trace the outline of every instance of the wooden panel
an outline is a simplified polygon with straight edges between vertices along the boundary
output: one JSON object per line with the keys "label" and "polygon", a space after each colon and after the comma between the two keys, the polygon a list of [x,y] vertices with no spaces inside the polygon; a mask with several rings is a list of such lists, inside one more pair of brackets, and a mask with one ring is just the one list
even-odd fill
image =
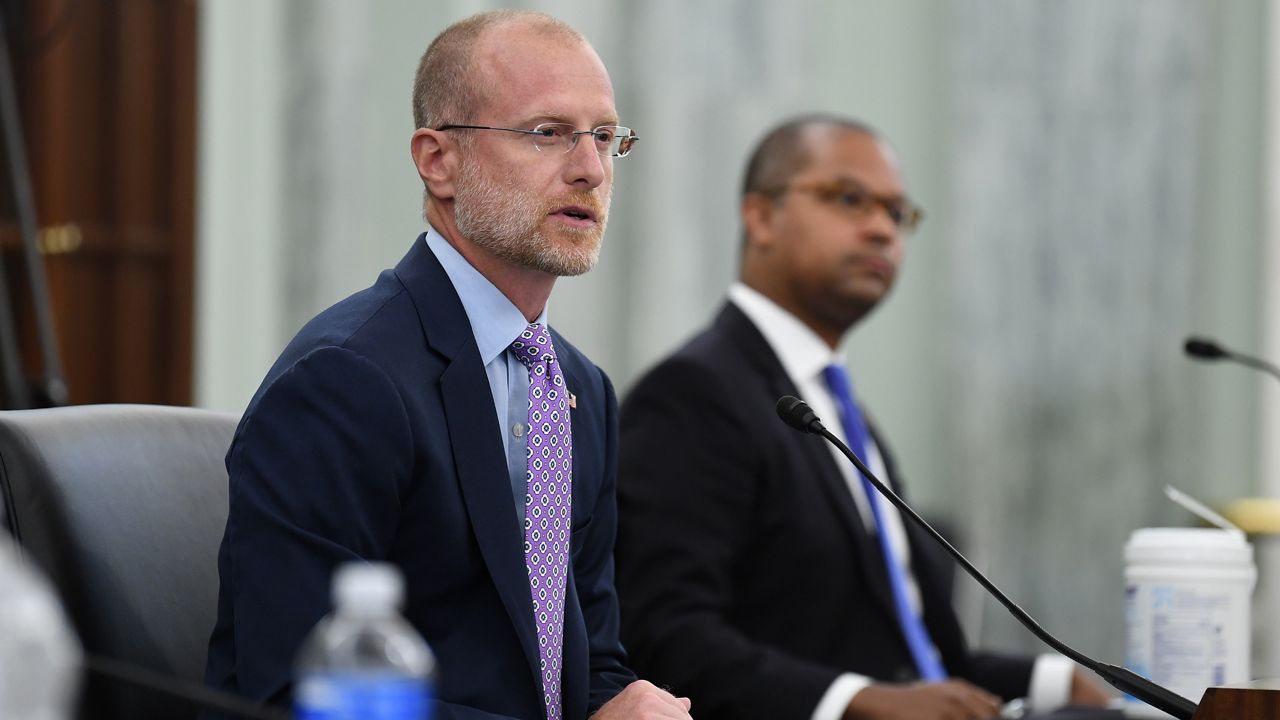
{"label": "wooden panel", "polygon": [[171,334],[167,342],[169,364],[185,371],[169,373],[166,397],[183,399],[183,404],[189,404],[192,397],[194,357],[195,217],[196,178],[198,41],[197,8],[194,0],[182,0],[171,5],[173,16],[164,25],[168,32],[162,33],[162,55],[169,60],[165,68],[168,74],[164,84],[173,91],[168,105],[174,152],[169,153],[167,173],[170,179],[166,209],[170,214],[168,225],[175,238],[186,239],[171,244],[167,289],[169,318],[166,326]]}
{"label": "wooden panel", "polygon": [[[64,29],[39,52],[15,58],[40,225],[74,227],[82,241],[72,250],[44,257],[71,402],[140,402],[189,404],[191,396],[193,321],[196,58],[197,10],[192,0],[32,0],[28,7],[28,36],[37,38],[56,25]],[[10,268],[20,267],[16,231],[0,225],[0,250]],[[31,322],[19,320],[25,351],[30,356],[34,335]],[[20,316],[31,312],[25,297],[18,296],[16,308]]]}
{"label": "wooden panel", "polygon": [[1206,691],[1192,720],[1280,720],[1280,680],[1272,679],[1255,681],[1251,683],[1235,686],[1211,688]]}

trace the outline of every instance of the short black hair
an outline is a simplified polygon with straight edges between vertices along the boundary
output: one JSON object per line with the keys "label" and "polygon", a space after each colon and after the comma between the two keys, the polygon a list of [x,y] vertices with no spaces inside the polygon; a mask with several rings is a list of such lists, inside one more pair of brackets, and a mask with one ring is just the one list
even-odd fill
{"label": "short black hair", "polygon": [[803,137],[806,131],[815,127],[827,127],[864,133],[874,137],[880,136],[872,127],[856,119],[830,114],[813,113],[794,117],[771,129],[754,148],[745,170],[742,186],[742,197],[755,192],[769,194],[776,192],[809,162],[810,158]]}

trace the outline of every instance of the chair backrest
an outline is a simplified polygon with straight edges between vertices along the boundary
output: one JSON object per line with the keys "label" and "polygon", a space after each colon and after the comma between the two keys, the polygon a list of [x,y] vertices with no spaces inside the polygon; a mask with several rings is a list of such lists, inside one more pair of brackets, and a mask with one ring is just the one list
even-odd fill
{"label": "chair backrest", "polygon": [[[238,420],[235,415],[198,409],[139,405],[101,405],[0,412],[0,492],[4,523],[27,558],[39,566],[55,585],[87,652],[187,680],[202,681],[208,639],[215,619],[218,590],[217,554],[227,515],[227,477],[223,460]],[[194,718],[196,709],[154,694],[90,680],[83,696],[81,718]]]}

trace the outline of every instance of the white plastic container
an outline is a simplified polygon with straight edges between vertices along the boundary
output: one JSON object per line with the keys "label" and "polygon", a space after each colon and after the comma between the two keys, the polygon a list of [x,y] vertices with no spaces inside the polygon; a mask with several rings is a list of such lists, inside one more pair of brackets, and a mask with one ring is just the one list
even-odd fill
{"label": "white plastic container", "polygon": [[[1134,531],[1125,547],[1126,619],[1126,668],[1198,703],[1207,687],[1244,682],[1250,679],[1250,599],[1257,577],[1252,548],[1241,533],[1218,529],[1150,528]],[[1140,717],[1167,717],[1164,713],[1129,698],[1125,714]]]}

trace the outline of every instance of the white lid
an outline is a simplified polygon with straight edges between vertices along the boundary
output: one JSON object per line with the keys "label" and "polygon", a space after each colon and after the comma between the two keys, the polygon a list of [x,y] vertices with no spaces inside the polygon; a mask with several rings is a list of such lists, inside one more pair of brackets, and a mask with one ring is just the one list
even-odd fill
{"label": "white lid", "polygon": [[1213,528],[1143,528],[1133,532],[1125,547],[1124,555],[1126,564],[1226,565],[1253,565],[1253,547],[1247,543],[1243,534],[1235,531]]}
{"label": "white lid", "polygon": [[354,562],[341,565],[334,574],[333,591],[336,608],[340,611],[360,613],[375,613],[393,611],[399,607],[403,598],[403,581],[400,573],[396,567],[387,563]]}

